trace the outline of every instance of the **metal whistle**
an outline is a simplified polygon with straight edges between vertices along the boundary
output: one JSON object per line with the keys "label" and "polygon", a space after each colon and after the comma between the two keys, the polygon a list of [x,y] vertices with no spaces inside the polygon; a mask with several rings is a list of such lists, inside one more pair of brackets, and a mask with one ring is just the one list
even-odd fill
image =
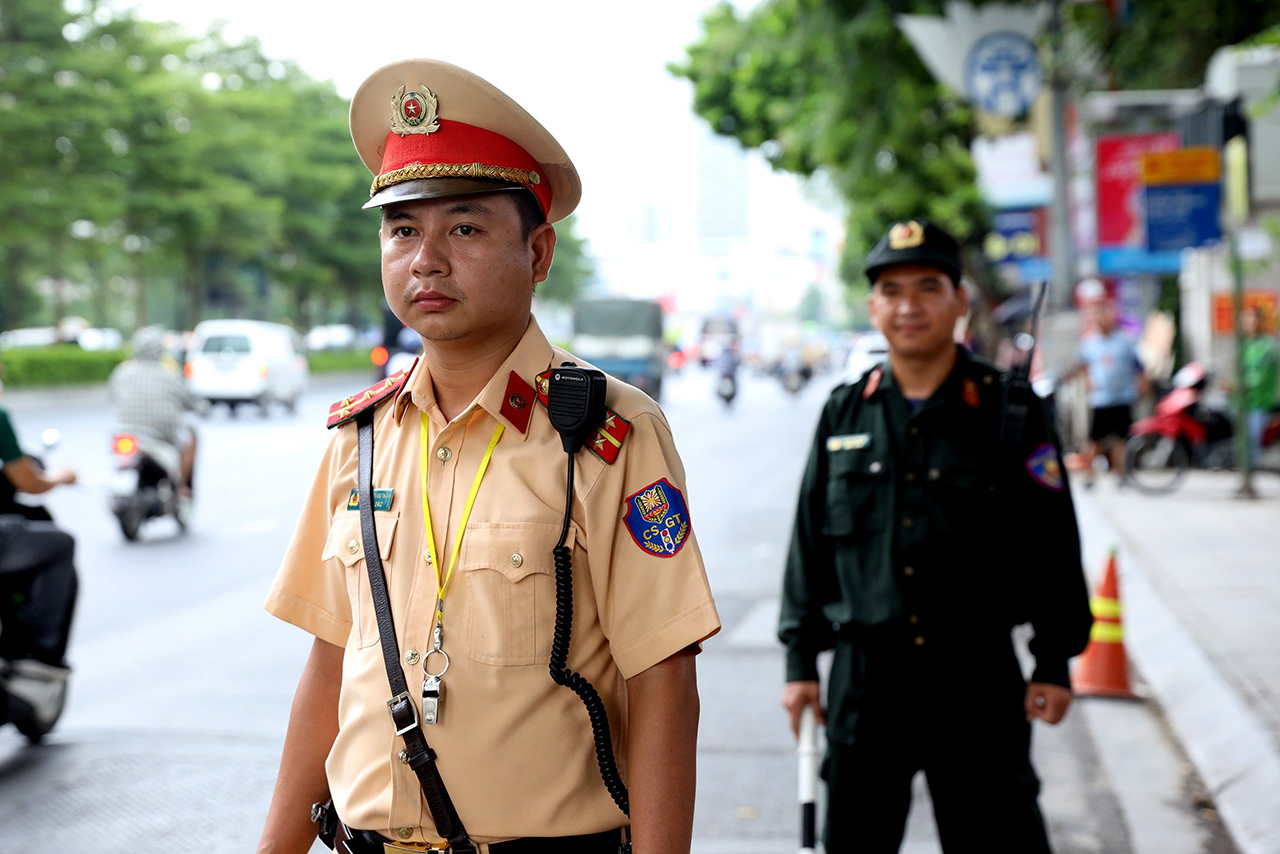
{"label": "metal whistle", "polygon": [[422,723],[428,725],[434,725],[438,723],[443,689],[442,681],[439,675],[427,674],[422,686]]}

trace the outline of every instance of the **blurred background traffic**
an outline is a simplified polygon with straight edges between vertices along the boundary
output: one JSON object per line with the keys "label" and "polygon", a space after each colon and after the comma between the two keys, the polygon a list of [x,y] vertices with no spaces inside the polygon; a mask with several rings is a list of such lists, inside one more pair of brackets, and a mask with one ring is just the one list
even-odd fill
{"label": "blurred background traffic", "polygon": [[[387,309],[379,281],[378,214],[360,210],[370,179],[349,142],[346,101],[367,71],[400,56],[433,55],[477,70],[534,111],[572,154],[584,180],[583,205],[559,226],[555,264],[534,305],[548,338],[659,399],[675,428],[725,629],[702,658],[704,712],[696,851],[781,851],[793,846],[795,771],[778,695],[782,659],[771,635],[792,504],[813,424],[828,389],[884,360],[888,345],[868,322],[862,258],[892,221],[930,218],[962,237],[973,308],[956,339],[1007,370],[1027,362],[1037,390],[1054,406],[1074,480],[1091,578],[1118,547],[1134,676],[1149,699],[1141,706],[1083,705],[1063,729],[1036,736],[1046,812],[1059,851],[1280,851],[1280,478],[1276,353],[1280,255],[1280,4],[1274,0],[1117,0],[1010,3],[769,0],[751,3],[547,4],[547,15],[499,2],[484,17],[522,20],[521,27],[480,27],[470,10],[375,3],[296,11],[286,4],[7,0],[0,12],[0,397],[23,449],[49,475],[72,470],[76,486],[5,499],[49,516],[77,538],[81,597],[68,658],[76,670],[63,718],[38,748],[7,727],[0,744],[0,852],[73,830],[97,832],[101,851],[135,851],[140,832],[211,834],[209,850],[246,851],[264,815],[303,642],[258,610],[324,443],[327,404],[409,364],[421,345]],[[138,330],[160,343],[156,360],[184,382],[200,443],[194,467],[122,422],[108,378],[135,353]],[[1101,443],[1089,437],[1098,381],[1090,341],[1114,331],[1134,346],[1133,423]],[[911,817],[910,850],[937,851],[924,805]],[[235,816],[238,837],[198,806],[211,799]]]}

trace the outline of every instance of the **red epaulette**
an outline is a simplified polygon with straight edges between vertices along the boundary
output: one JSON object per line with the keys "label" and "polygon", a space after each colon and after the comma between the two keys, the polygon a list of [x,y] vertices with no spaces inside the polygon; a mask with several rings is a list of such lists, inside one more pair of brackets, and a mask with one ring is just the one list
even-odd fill
{"label": "red epaulette", "polygon": [[879,365],[872,370],[867,379],[862,395],[863,399],[868,399],[875,393],[879,386],[881,379],[883,369]]}
{"label": "red epaulette", "polygon": [[346,398],[333,404],[328,412],[327,428],[333,428],[339,426],[355,418],[361,411],[373,407],[392,396],[404,385],[417,360],[410,367],[391,375],[358,394]]}
{"label": "red epaulette", "polygon": [[[614,411],[606,407],[605,416],[593,439],[587,442],[585,446],[606,463],[613,464],[619,455],[623,442],[631,427],[630,422],[623,418]],[[537,398],[545,407],[548,401],[547,393],[552,370],[549,369],[536,377]]]}

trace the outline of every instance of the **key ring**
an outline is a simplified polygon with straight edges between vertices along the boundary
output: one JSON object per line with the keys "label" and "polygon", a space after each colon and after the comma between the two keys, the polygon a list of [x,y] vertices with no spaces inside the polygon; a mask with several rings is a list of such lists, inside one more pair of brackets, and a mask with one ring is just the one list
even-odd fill
{"label": "key ring", "polygon": [[[430,679],[434,679],[438,680],[445,675],[450,666],[450,658],[447,652],[437,646],[437,647],[428,652],[422,661],[422,669],[425,676]],[[432,674],[427,667],[427,663],[431,656],[437,654],[444,656],[444,667],[438,674]]]}
{"label": "key ring", "polygon": [[[442,624],[437,623],[433,632],[433,648],[422,658],[422,668],[424,675],[430,679],[440,679],[446,673],[450,666],[450,658],[447,652],[442,649],[443,637],[443,633]],[[427,667],[427,662],[433,654],[441,654],[444,658],[444,668],[437,674],[432,674]]]}

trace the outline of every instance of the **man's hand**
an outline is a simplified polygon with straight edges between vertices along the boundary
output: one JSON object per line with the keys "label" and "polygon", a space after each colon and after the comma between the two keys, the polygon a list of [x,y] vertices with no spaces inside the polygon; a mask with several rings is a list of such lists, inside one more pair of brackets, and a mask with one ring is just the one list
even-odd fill
{"label": "man's hand", "polygon": [[794,736],[798,739],[801,718],[803,710],[807,707],[813,707],[816,723],[825,726],[826,720],[820,697],[820,684],[816,681],[797,681],[787,683],[783,691],[782,703],[788,712],[790,719],[790,725]]}
{"label": "man's hand", "polygon": [[1030,683],[1027,687],[1024,706],[1027,721],[1031,722],[1038,718],[1050,724],[1056,724],[1062,720],[1072,702],[1072,695],[1069,689],[1050,683]]}
{"label": "man's hand", "polygon": [[77,481],[77,475],[75,471],[69,468],[63,468],[57,470],[50,475],[50,480],[62,485],[74,485]]}

